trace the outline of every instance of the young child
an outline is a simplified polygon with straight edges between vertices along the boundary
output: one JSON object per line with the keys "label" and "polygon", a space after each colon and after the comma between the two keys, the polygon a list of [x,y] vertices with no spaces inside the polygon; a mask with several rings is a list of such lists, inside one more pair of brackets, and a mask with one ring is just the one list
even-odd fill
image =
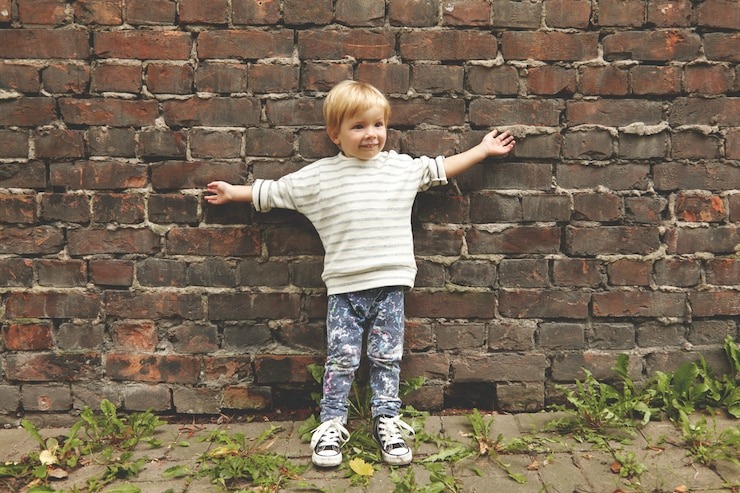
{"label": "young child", "polygon": [[451,157],[415,158],[392,151],[383,151],[390,112],[389,102],[381,92],[367,83],[344,80],[330,91],[323,106],[327,132],[340,151],[337,155],[319,160],[277,180],[256,179],[252,185],[234,185],[219,181],[208,183],[205,200],[212,205],[235,201],[251,202],[257,211],[265,212],[275,208],[293,209],[305,215],[313,223],[325,249],[323,280],[327,288],[328,306],[326,326],[327,350],[319,426],[313,431],[311,443],[313,464],[322,467],[338,466],[342,461],[341,447],[350,437],[346,428],[349,391],[361,358],[363,334],[367,330],[367,354],[370,367],[371,407],[373,418],[373,434],[380,447],[383,461],[396,465],[410,464],[413,453],[403,438],[413,433],[413,429],[400,419],[399,378],[404,336],[404,291],[413,287],[416,272],[411,223],[411,211],[417,193],[434,186],[447,184],[447,180],[489,157],[506,155],[514,148],[514,138],[508,133],[489,132],[476,147]]}

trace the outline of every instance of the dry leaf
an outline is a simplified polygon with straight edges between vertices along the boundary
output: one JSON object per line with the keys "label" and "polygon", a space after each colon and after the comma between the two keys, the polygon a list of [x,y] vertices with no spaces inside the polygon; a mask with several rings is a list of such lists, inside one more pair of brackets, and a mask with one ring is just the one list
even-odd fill
{"label": "dry leaf", "polygon": [[689,491],[688,487],[685,485],[680,485],[676,487],[675,487],[673,491],[673,493],[688,493]]}
{"label": "dry leaf", "polygon": [[58,468],[53,468],[53,467],[48,469],[47,474],[50,477],[56,479],[64,479],[68,477],[68,473],[64,469]]}
{"label": "dry leaf", "polygon": [[531,471],[535,471],[539,470],[539,463],[535,460],[527,466],[527,470]]}
{"label": "dry leaf", "polygon": [[610,469],[612,473],[617,474],[619,474],[621,470],[622,466],[622,464],[620,462],[616,461],[610,465]]}

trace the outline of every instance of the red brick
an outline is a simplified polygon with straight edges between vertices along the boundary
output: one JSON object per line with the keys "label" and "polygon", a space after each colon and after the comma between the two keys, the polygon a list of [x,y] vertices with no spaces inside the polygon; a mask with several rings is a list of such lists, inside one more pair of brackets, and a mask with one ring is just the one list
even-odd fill
{"label": "red brick", "polygon": [[0,223],[19,223],[32,224],[36,222],[36,205],[34,196],[30,195],[10,194],[0,194]]}
{"label": "red brick", "polygon": [[12,318],[95,318],[99,315],[100,299],[96,294],[90,293],[66,292],[46,292],[44,293],[10,293],[6,306],[6,316]]}
{"label": "red brick", "polygon": [[717,61],[740,62],[740,33],[708,33],[704,35],[704,46],[705,54],[708,60]]}
{"label": "red brick", "polygon": [[240,228],[236,229],[205,228],[173,228],[168,233],[166,237],[168,251],[173,254],[192,255],[239,256],[252,256],[259,255],[261,251],[258,232],[256,230]]}
{"label": "red brick", "polygon": [[703,291],[701,292],[693,292],[689,294],[689,298],[692,309],[692,316],[697,317],[740,316],[740,292],[736,291]]}
{"label": "red brick", "polygon": [[500,290],[499,295],[499,310],[504,317],[519,318],[558,318],[563,317],[571,319],[585,319],[588,315],[588,306],[590,299],[590,294],[585,292],[572,290],[566,291],[544,290]]}
{"label": "red brick", "polygon": [[0,0],[0,22],[4,23],[9,22],[12,20],[11,0]]}
{"label": "red brick", "polygon": [[0,62],[0,88],[15,90],[20,92],[35,93],[40,91],[40,76],[38,67],[30,65]]}
{"label": "red brick", "polygon": [[589,130],[587,131],[569,131],[565,136],[563,146],[563,157],[571,159],[592,159],[601,160],[611,158],[614,154],[613,141],[611,133],[605,130]]}
{"label": "red brick", "polygon": [[247,91],[248,83],[248,71],[246,65],[235,63],[210,63],[206,62],[199,65],[195,73],[195,84],[198,91],[202,92],[225,93],[238,93]]}
{"label": "red brick", "polygon": [[684,317],[686,313],[686,293],[655,292],[649,291],[611,291],[613,292],[593,293],[593,312],[595,317]]}
{"label": "red brick", "polygon": [[248,128],[246,135],[246,154],[250,156],[277,157],[290,157],[293,153],[293,143],[295,139],[293,132],[278,129],[260,128]]}
{"label": "red brick", "polygon": [[281,20],[280,4],[280,0],[232,0],[232,16],[234,24],[252,24],[257,25],[272,24],[276,24]]}
{"label": "red brick", "polygon": [[729,218],[730,216],[730,221],[735,222],[740,222],[740,194],[734,194],[729,196],[728,201],[730,209]]}
{"label": "red brick", "polygon": [[573,126],[586,124],[591,125],[603,125],[613,127],[627,126],[635,122],[641,122],[647,125],[655,125],[662,121],[662,104],[658,102],[639,100],[614,100],[602,99],[594,101],[569,101],[566,106],[568,125]]}
{"label": "red brick", "polygon": [[131,193],[119,193],[115,194],[107,193],[97,193],[92,198],[93,221],[99,223],[137,224],[143,221],[145,217],[145,205],[143,195]]}
{"label": "red brick", "polygon": [[726,135],[726,142],[725,146],[726,154],[727,159],[733,159],[737,160],[740,159],[740,129],[729,129]]}
{"label": "red brick", "polygon": [[136,157],[136,133],[134,129],[122,128],[96,127],[91,127],[86,133],[87,150],[90,156],[111,156],[132,157]]}
{"label": "red brick", "polygon": [[87,267],[85,262],[76,260],[48,260],[40,259],[35,262],[38,278],[38,282],[40,286],[56,287],[84,287],[87,283]]}
{"label": "red brick", "polygon": [[398,64],[376,63],[369,62],[360,64],[357,70],[357,79],[372,84],[385,94],[405,94],[408,90],[410,86],[410,67],[405,64]]}
{"label": "red brick", "polygon": [[558,253],[560,245],[560,228],[548,227],[519,226],[509,228],[497,233],[491,233],[480,230],[471,230],[467,232],[466,236],[470,253],[475,254],[509,253],[515,254],[536,253]]}
{"label": "red brick", "polygon": [[33,24],[46,25],[56,25],[63,24],[66,19],[65,7],[67,3],[63,0],[18,0],[18,7],[19,19],[25,25]]}
{"label": "red brick", "polygon": [[301,306],[300,295],[293,293],[277,293],[259,293],[213,294],[208,296],[208,304],[209,310],[208,315],[210,320],[245,320],[261,318],[287,318],[294,319],[298,318]]}
{"label": "red brick", "polygon": [[559,221],[561,222],[570,220],[571,211],[570,198],[562,195],[549,195],[542,194],[538,195],[527,195],[522,197],[523,221],[538,221],[542,222]]}
{"label": "red brick", "polygon": [[400,54],[404,59],[415,60],[464,60],[491,59],[497,56],[497,40],[491,33],[475,31],[460,31],[456,30],[444,31],[415,31],[400,34]]}
{"label": "red brick", "polygon": [[603,222],[611,222],[619,220],[622,215],[622,200],[620,196],[612,193],[582,192],[578,192],[573,195],[574,218],[580,220]]}
{"label": "red brick", "polygon": [[172,65],[151,63],[147,67],[145,77],[148,90],[155,94],[190,94],[193,88],[194,74],[192,67],[188,65]]}
{"label": "red brick", "polygon": [[186,100],[169,101],[163,102],[163,115],[168,124],[174,126],[244,126],[255,125],[260,122],[260,114],[261,108],[260,101],[255,98],[243,97],[236,97],[232,98],[226,97],[204,98],[193,97]]}
{"label": "red brick", "polygon": [[453,0],[444,2],[442,12],[444,25],[455,26],[486,26],[490,25],[491,19],[491,3],[487,0]]}
{"label": "red brick", "polygon": [[548,27],[557,28],[574,28],[583,29],[588,27],[591,16],[591,0],[548,0],[545,4],[546,13],[545,22]]}
{"label": "red brick", "polygon": [[335,7],[335,15],[337,23],[353,26],[374,26],[378,27],[383,25],[385,18],[385,0],[364,0],[360,2],[353,0],[337,0]]}
{"label": "red brick", "polygon": [[54,59],[58,58],[71,59],[88,59],[90,49],[87,31],[75,29],[54,30],[50,29],[0,29],[0,58],[7,58],[11,59],[20,58]]}
{"label": "red brick", "polygon": [[[416,92],[437,94],[442,93],[462,93],[464,86],[464,67],[438,65],[419,65],[412,68],[412,84]],[[499,85],[504,85],[505,78],[501,76]]]}
{"label": "red brick", "polygon": [[241,155],[242,145],[244,138],[244,133],[240,130],[231,130],[223,131],[200,129],[194,129],[190,134],[190,141],[191,153],[193,157],[214,158],[237,158]]}
{"label": "red brick", "polygon": [[137,293],[116,291],[106,291],[104,300],[105,310],[108,316],[130,319],[151,319],[168,318],[198,320],[203,318],[203,312],[201,296],[192,294],[183,294],[164,291],[141,292]]}
{"label": "red brick", "polygon": [[658,228],[653,226],[616,226],[582,227],[568,226],[566,230],[566,252],[571,255],[583,256],[605,254],[639,254],[644,255],[656,251],[660,246],[660,236]]}
{"label": "red brick", "polygon": [[740,260],[733,258],[715,258],[707,261],[706,274],[706,279],[708,284],[733,286],[737,285],[740,278]]}
{"label": "red brick", "polygon": [[692,18],[692,4],[691,0],[652,0],[647,3],[647,20],[648,24],[658,27],[690,27]]}
{"label": "red brick", "polygon": [[89,266],[90,276],[93,283],[103,286],[118,286],[120,287],[131,286],[133,282],[134,266],[133,262],[126,260],[102,259],[100,260],[91,260]]}
{"label": "red brick", "polygon": [[146,186],[147,178],[147,168],[139,164],[121,162],[91,161],[80,161],[74,163],[52,162],[50,169],[50,180],[53,185],[66,186],[75,189],[113,189],[140,188]]}
{"label": "red brick", "polygon": [[291,57],[293,49],[293,35],[291,31],[283,30],[273,32],[252,30],[239,31],[235,30],[228,30],[224,31],[205,31],[199,35],[197,45],[199,59],[217,58],[222,59],[228,58],[239,59],[255,59],[277,57]]}
{"label": "red brick", "polygon": [[535,2],[524,2],[508,0],[493,0],[492,5],[493,11],[491,25],[497,28],[512,28],[535,29],[539,28],[541,20],[543,7],[543,2],[539,1]]}
{"label": "red brick", "polygon": [[115,64],[106,64],[94,65],[92,76],[92,83],[91,90],[94,92],[103,92],[108,91],[119,92],[140,93],[142,86],[142,68],[140,64],[131,65]]}
{"label": "red brick", "polygon": [[675,159],[714,159],[720,157],[720,140],[717,136],[705,134],[697,131],[688,130],[675,133],[672,138],[672,149],[671,156]]}
{"label": "red brick", "polygon": [[245,381],[252,378],[252,361],[251,356],[247,355],[227,356],[221,356],[205,355],[203,362],[204,367],[203,371],[205,380],[210,382],[231,383],[236,383],[240,381]]}
{"label": "red brick", "polygon": [[6,129],[0,129],[0,158],[10,158],[19,157],[24,158],[28,157],[29,143],[28,133],[26,131],[22,131]]}
{"label": "red brick", "polygon": [[450,152],[450,150],[455,148],[457,140],[455,135],[445,130],[416,130],[405,133],[401,150],[405,153],[412,155],[417,155],[438,156]]}
{"label": "red brick", "polygon": [[675,208],[676,217],[680,220],[690,222],[718,222],[722,221],[726,218],[727,213],[723,199],[717,195],[706,196],[704,195],[695,195],[682,192],[676,197]]}
{"label": "red brick", "polygon": [[708,0],[698,5],[696,10],[698,25],[702,26],[726,29],[737,30],[740,17],[740,3],[734,0]]}
{"label": "red brick", "polygon": [[551,99],[511,99],[476,99],[471,101],[469,110],[471,123],[483,126],[513,125],[558,126],[563,112],[563,102]]}
{"label": "red brick", "polygon": [[315,0],[311,2],[306,2],[303,0],[283,0],[283,12],[284,20],[287,25],[303,25],[307,24],[318,25],[326,25],[332,22],[333,15],[333,4],[332,0]]}
{"label": "red brick", "polygon": [[601,261],[590,259],[556,259],[553,263],[553,280],[555,286],[591,287],[595,288],[600,286],[602,282],[602,271],[603,267]]}
{"label": "red brick", "polygon": [[499,282],[502,287],[511,288],[541,288],[548,287],[550,283],[549,266],[547,260],[533,259],[503,259],[499,266]]}
{"label": "red brick", "polygon": [[75,20],[82,24],[113,25],[119,25],[123,22],[122,0],[76,0],[74,4]]}
{"label": "red brick", "polygon": [[438,23],[439,7],[439,0],[409,0],[402,2],[390,2],[388,6],[388,15],[391,25],[400,26],[420,27],[425,26],[433,26]]}
{"label": "red brick", "polygon": [[651,281],[652,271],[652,263],[648,261],[628,259],[620,259],[608,264],[607,269],[610,284],[614,286],[649,286]]}
{"label": "red brick", "polygon": [[29,98],[17,99],[0,100],[0,125],[7,126],[36,126],[45,125],[52,122],[55,118],[55,104],[53,98],[33,97],[27,97]]}
{"label": "red brick", "polygon": [[721,95],[732,91],[734,74],[730,69],[721,65],[687,65],[684,70],[684,81],[685,91],[689,93],[696,93],[704,95]]}
{"label": "red brick", "polygon": [[243,165],[238,163],[222,163],[215,165],[210,162],[186,161],[175,161],[171,162],[156,163],[151,166],[151,184],[156,190],[169,189],[203,188],[211,181],[219,179],[234,183],[243,181]]}
{"label": "red brick", "polygon": [[33,265],[32,260],[19,258],[8,258],[4,259],[0,259],[0,284],[6,288],[15,287],[32,287],[34,280]]}
{"label": "red brick", "polygon": [[673,66],[656,66],[640,65],[630,69],[631,79],[631,88],[633,93],[639,95],[658,95],[667,96],[679,94],[681,91],[681,72],[680,68]]}
{"label": "red brick", "polygon": [[657,30],[653,31],[642,31],[620,32],[608,35],[603,40],[604,60],[615,60],[632,59],[640,61],[689,61],[694,60],[698,57],[701,46],[701,39],[697,34],[675,30]]}
{"label": "red brick", "polygon": [[633,222],[651,224],[657,224],[661,222],[668,203],[667,199],[660,197],[640,196],[642,197],[625,197],[624,201],[625,213],[625,218]]}
{"label": "red brick", "polygon": [[576,92],[576,71],[572,69],[550,65],[532,67],[527,70],[527,87],[529,93],[537,95],[570,95]]}
{"label": "red brick", "polygon": [[709,99],[705,98],[678,98],[673,101],[669,122],[672,126],[697,124],[727,127],[740,126],[740,98],[733,98],[733,97]]}
{"label": "red brick", "polygon": [[139,135],[139,152],[142,158],[185,158],[187,149],[187,136],[184,131],[157,130],[143,131]]}
{"label": "red brick", "polygon": [[470,91],[477,94],[489,94],[515,96],[518,92],[519,86],[519,76],[516,67],[506,66],[493,67],[473,66],[468,69],[467,78],[467,86]]}
{"label": "red brick", "polygon": [[81,229],[68,231],[68,248],[71,255],[87,255],[112,253],[135,253],[150,254],[155,252],[159,247],[159,236],[147,229],[120,228],[115,230],[99,229]]}
{"label": "red brick", "polygon": [[222,404],[224,409],[257,410],[270,409],[272,406],[272,397],[270,387],[256,386],[251,385],[249,386],[231,386],[224,389],[223,402]]}
{"label": "red brick", "polygon": [[586,66],[579,69],[579,88],[581,93],[585,95],[620,96],[628,95],[629,90],[628,71],[613,65],[603,66]]}
{"label": "red brick", "polygon": [[52,158],[56,159],[65,158],[80,158],[85,156],[85,146],[82,132],[77,130],[53,129],[39,131],[34,136],[33,140],[35,147],[35,153],[37,158]]}
{"label": "red brick", "polygon": [[598,25],[604,26],[641,27],[645,16],[645,0],[598,0]]}
{"label": "red brick", "polygon": [[311,98],[300,98],[302,99],[280,100],[268,100],[266,104],[266,112],[267,120],[270,125],[287,126],[312,125],[323,125],[323,120],[322,107],[323,101]]}
{"label": "red brick", "polygon": [[36,226],[38,227],[26,228],[5,227],[0,230],[0,254],[55,254],[60,252],[64,240],[63,234],[59,229],[49,226]]}
{"label": "red brick", "polygon": [[717,226],[710,229],[700,228],[675,228],[668,231],[666,235],[666,243],[668,246],[668,253],[673,254],[694,254],[698,252],[706,252],[718,254],[726,254],[733,253],[738,243],[740,243],[740,228],[733,226]]}
{"label": "red brick", "polygon": [[169,60],[186,60],[190,58],[191,44],[191,37],[189,33],[174,31],[142,31],[105,31],[96,33],[94,39],[94,54],[100,58],[118,58],[144,60],[148,59]]}
{"label": "red brick", "polygon": [[62,221],[76,223],[87,223],[90,219],[90,207],[88,197],[84,195],[57,193],[43,193],[41,197],[41,218],[46,221]]}
{"label": "red brick", "polygon": [[502,50],[504,58],[508,60],[521,60],[532,59],[542,61],[576,61],[596,58],[598,54],[598,33],[570,33],[550,31],[546,32],[505,31],[502,36]]}
{"label": "red brick", "polygon": [[174,24],[177,11],[177,2],[170,0],[126,0],[126,21],[131,24]]}
{"label": "red brick", "polygon": [[[377,32],[360,29],[354,29],[349,31],[313,31],[303,30],[298,32],[298,47],[299,55],[302,60],[321,59],[342,59],[348,56],[358,60],[372,59],[376,60],[389,58],[395,54],[395,36],[389,32]],[[292,52],[292,38],[290,44]]]}
{"label": "red brick", "polygon": [[198,382],[200,368],[199,359],[193,356],[133,354],[109,353],[106,359],[106,373],[109,378],[116,380],[147,382],[160,382],[186,384],[194,384]]}
{"label": "red brick", "polygon": [[289,92],[296,92],[299,86],[299,67],[282,65],[255,64],[250,66],[249,76],[250,76],[252,91],[255,93],[268,93],[266,94]]}
{"label": "red brick", "polygon": [[214,0],[207,2],[203,2],[200,0],[180,0],[179,5],[179,19],[181,23],[212,24],[226,24],[229,17],[229,0]]}
{"label": "red brick", "polygon": [[48,323],[22,323],[11,323],[3,326],[3,339],[5,349],[11,351],[34,351],[52,349],[54,342],[52,336],[52,325]]}
{"label": "red brick", "polygon": [[67,123],[75,125],[108,125],[116,127],[125,127],[132,126],[137,127],[153,125],[158,115],[157,102],[152,100],[128,100],[95,98],[91,99],[78,99],[64,98],[59,101],[60,110],[63,118]]}
{"label": "red brick", "polygon": [[407,294],[406,309],[406,314],[411,317],[454,318],[464,317],[479,318],[489,318],[493,316],[495,302],[493,294],[480,292],[470,293],[419,292],[412,292]]}

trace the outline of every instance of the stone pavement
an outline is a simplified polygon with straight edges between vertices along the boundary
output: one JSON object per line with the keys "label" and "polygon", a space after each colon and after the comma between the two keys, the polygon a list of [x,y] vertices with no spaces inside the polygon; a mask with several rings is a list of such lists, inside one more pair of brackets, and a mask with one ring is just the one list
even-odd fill
{"label": "stone pavement", "polygon": [[[458,490],[444,490],[469,493],[512,492],[552,493],[577,492],[609,493],[618,492],[740,492],[740,468],[725,460],[710,468],[692,461],[683,447],[680,432],[670,422],[651,422],[636,435],[629,444],[617,446],[626,457],[631,451],[634,462],[647,468],[638,479],[627,480],[612,471],[613,456],[586,443],[579,443],[571,437],[552,434],[543,430],[543,425],[555,417],[552,412],[512,415],[494,415],[491,437],[501,436],[502,442],[534,436],[549,439],[543,445],[547,449],[523,451],[499,456],[512,472],[522,475],[526,482],[519,483],[508,477],[505,467],[488,456],[451,463],[444,461],[445,474],[456,478]],[[142,493],[209,493],[223,491],[204,478],[165,479],[163,472],[174,466],[183,466],[194,472],[199,467],[198,458],[216,444],[203,440],[211,431],[221,429],[230,434],[240,432],[251,438],[256,438],[271,425],[282,427],[268,451],[286,455],[294,464],[310,464],[309,445],[301,441],[298,430],[302,421],[231,424],[182,425],[168,424],[157,428],[157,437],[164,445],[157,449],[137,449],[137,453],[147,457],[146,466],[137,477],[111,485],[133,484]],[[431,473],[422,461],[440,450],[435,444],[424,442],[417,449],[412,466],[395,469],[395,483],[392,476],[394,469],[385,465],[378,466],[367,484],[362,486],[350,485],[346,463],[338,468],[325,470],[308,466],[300,481],[286,486],[278,491],[309,491],[365,493],[393,493],[399,478],[413,472],[412,487],[397,491],[427,492]],[[469,435],[472,431],[467,415],[445,416],[432,415],[425,420],[424,431],[430,435],[469,445],[473,443]],[[24,429],[0,429],[0,461],[16,461],[31,450],[38,450],[37,444]],[[87,479],[100,474],[103,466],[88,465],[74,471],[68,478],[54,483],[56,491],[68,491],[85,486]],[[737,420],[717,418],[717,431],[738,425]],[[43,436],[66,436],[66,429],[41,429]],[[0,478],[0,491],[15,491],[6,485],[4,490]]]}

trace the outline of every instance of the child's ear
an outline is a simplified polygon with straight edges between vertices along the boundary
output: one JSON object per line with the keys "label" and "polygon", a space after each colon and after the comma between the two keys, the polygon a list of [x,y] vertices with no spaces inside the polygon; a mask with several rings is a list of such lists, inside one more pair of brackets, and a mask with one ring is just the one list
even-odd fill
{"label": "child's ear", "polygon": [[339,145],[339,130],[337,129],[327,129],[327,133],[334,144]]}

